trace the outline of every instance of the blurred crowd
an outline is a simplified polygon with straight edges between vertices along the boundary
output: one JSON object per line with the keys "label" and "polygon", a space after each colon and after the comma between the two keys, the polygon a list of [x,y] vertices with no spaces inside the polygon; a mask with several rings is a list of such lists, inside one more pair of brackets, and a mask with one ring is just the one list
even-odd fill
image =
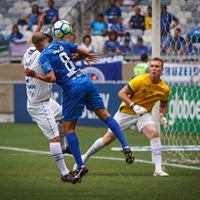
{"label": "blurred crowd", "polygon": [[[84,31],[84,35],[80,44],[84,48],[91,52],[96,52],[102,54],[107,54],[112,55],[116,54],[131,55],[131,54],[138,55],[144,54],[150,55],[152,50],[151,46],[152,42],[151,38],[152,32],[152,11],[152,6],[147,6],[146,15],[141,14],[141,9],[138,4],[139,0],[109,0],[109,5],[103,13],[98,13],[96,19],[89,24]],[[166,4],[161,3],[161,27],[159,31],[161,38],[159,49],[162,55],[169,54],[186,54],[195,55],[200,53],[200,37],[195,42],[190,33],[182,35],[179,18],[173,13],[168,12]],[[26,33],[31,33],[38,22],[38,19],[41,13],[37,4],[33,4],[31,8],[31,12],[27,14],[18,20],[16,25],[13,26],[10,35],[0,34],[0,46],[9,43],[19,43],[24,42],[26,38],[20,30],[18,26],[22,26],[26,25]],[[46,14],[45,24],[50,26],[59,19],[59,10],[54,7],[54,0],[48,0],[47,4],[48,8],[44,11]],[[76,43],[76,36],[73,32],[68,41]],[[127,16],[124,8],[131,8],[131,10]],[[200,27],[195,28],[200,31]]]}

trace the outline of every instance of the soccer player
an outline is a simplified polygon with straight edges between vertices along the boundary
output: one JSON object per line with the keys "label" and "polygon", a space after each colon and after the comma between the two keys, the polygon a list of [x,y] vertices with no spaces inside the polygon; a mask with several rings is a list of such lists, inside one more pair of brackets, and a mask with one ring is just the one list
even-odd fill
{"label": "soccer player", "polygon": [[[44,134],[46,138],[50,140],[50,152],[59,168],[61,172],[61,182],[73,182],[74,178],[69,172],[65,164],[63,157],[63,152],[66,152],[66,141],[65,137],[61,118],[62,110],[60,105],[55,101],[51,99],[51,95],[52,83],[47,83],[40,80],[36,79],[26,76],[27,105],[27,110],[30,115],[36,122],[39,127]],[[42,66],[38,63],[39,55],[40,57],[40,52],[36,50],[35,46],[33,44],[31,38],[29,42],[29,47],[24,55],[23,60],[24,68],[28,67],[34,70],[38,73],[43,73]],[[39,32],[44,23],[45,13],[40,17],[37,28],[34,33]],[[49,42],[52,42],[52,36],[45,34]]]}
{"label": "soccer player", "polygon": [[[157,57],[150,60],[150,73],[146,73],[138,76],[130,80],[130,82],[119,91],[118,96],[121,98],[122,102],[119,108],[114,117],[120,126],[122,131],[132,126],[132,125],[136,125],[138,131],[145,135],[150,142],[151,149],[153,157],[155,164],[155,169],[154,176],[169,176],[166,172],[162,170],[161,164],[162,160],[161,153],[161,143],[156,125],[152,116],[151,111],[155,103],[160,100],[159,116],[158,117],[160,123],[167,127],[168,123],[164,116],[167,110],[167,102],[169,98],[170,89],[160,77],[163,70],[163,60]],[[89,157],[96,153],[105,146],[109,145],[116,137],[109,128],[107,132],[102,138],[97,139],[94,143],[82,157],[83,163],[86,163]],[[76,169],[76,163],[73,168]]]}
{"label": "soccer player", "polygon": [[[32,40],[37,49],[42,52],[39,61],[40,65],[43,67],[44,75],[31,71],[27,68],[25,71],[26,75],[42,80],[46,82],[55,82],[63,89],[62,96],[62,119],[64,127],[64,131],[70,149],[74,157],[78,167],[78,169],[75,173],[75,178],[77,181],[83,177],[88,171],[88,170],[84,165],[82,161],[79,146],[79,141],[77,136],[75,132],[75,128],[78,118],[81,117],[83,108],[86,104],[87,109],[95,112],[96,115],[103,121],[104,121],[113,132],[119,140],[121,144],[126,158],[126,162],[129,164],[133,163],[134,159],[132,153],[128,144],[125,139],[123,134],[117,122],[113,118],[110,114],[105,107],[101,98],[94,84],[90,79],[90,77],[79,68],[75,65],[74,61],[78,59],[83,59],[87,57],[91,57],[88,51],[75,44],[70,43],[63,41],[49,43],[46,37],[43,33],[37,33],[33,36]],[[73,60],[71,55],[73,53],[79,53]]]}

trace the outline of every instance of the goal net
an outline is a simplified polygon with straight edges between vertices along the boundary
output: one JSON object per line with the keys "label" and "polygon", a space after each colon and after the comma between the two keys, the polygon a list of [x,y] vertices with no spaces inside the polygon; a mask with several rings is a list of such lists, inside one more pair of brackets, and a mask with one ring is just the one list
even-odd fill
{"label": "goal net", "polygon": [[[195,0],[175,0],[171,1],[163,1],[163,3],[168,2],[167,8],[167,12],[172,14],[181,22],[171,30],[171,38],[163,36],[161,39],[162,41],[161,57],[165,60],[164,70],[162,78],[167,82],[170,87],[171,91],[168,107],[168,112],[166,116],[169,122],[169,126],[166,130],[161,126],[161,136],[162,144],[165,149],[163,152],[163,162],[184,163],[200,163],[200,53],[199,55],[200,47],[200,2]],[[176,22],[172,20],[170,27]]]}

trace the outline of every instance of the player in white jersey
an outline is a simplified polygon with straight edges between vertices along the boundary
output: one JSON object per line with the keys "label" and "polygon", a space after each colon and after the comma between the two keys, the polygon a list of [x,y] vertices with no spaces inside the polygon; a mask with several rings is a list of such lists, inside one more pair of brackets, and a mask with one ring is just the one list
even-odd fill
{"label": "player in white jersey", "polygon": [[[62,122],[61,119],[62,110],[60,105],[55,101],[51,97],[52,83],[47,83],[43,81],[33,78],[26,76],[27,105],[27,110],[30,115],[36,122],[39,127],[44,134],[46,138],[50,140],[50,152],[59,168],[61,172],[61,182],[69,182],[74,183],[74,177],[70,174],[68,169],[65,164],[62,151],[66,149],[66,141],[62,124],[56,122]],[[38,62],[38,59],[40,55],[40,52],[36,50],[33,44],[31,39],[29,42],[29,47],[24,55],[23,60],[24,68],[28,67],[34,70],[38,73],[43,74],[43,71],[41,67]],[[37,28],[33,34],[39,32],[44,23],[45,13],[40,17]],[[50,42],[52,41],[52,37],[47,34],[46,35]]]}

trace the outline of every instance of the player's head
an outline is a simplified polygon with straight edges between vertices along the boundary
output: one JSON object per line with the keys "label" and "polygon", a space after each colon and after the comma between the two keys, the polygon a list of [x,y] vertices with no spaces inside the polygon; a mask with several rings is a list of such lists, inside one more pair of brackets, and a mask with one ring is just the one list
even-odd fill
{"label": "player's head", "polygon": [[43,33],[47,38],[47,39],[50,44],[53,40],[53,38],[50,34],[44,33]]}
{"label": "player's head", "polygon": [[42,52],[42,51],[49,43],[48,38],[45,34],[41,32],[37,32],[37,33],[33,35],[32,40],[33,43],[38,51]]}
{"label": "player's head", "polygon": [[141,61],[146,62],[148,62],[148,55],[145,53],[143,53],[143,55],[142,53],[140,57]]}
{"label": "player's head", "polygon": [[154,78],[159,78],[163,70],[163,66],[164,64],[163,60],[157,57],[155,57],[151,59],[150,63],[150,67],[149,72],[150,70],[150,75],[152,78],[156,77]]}

